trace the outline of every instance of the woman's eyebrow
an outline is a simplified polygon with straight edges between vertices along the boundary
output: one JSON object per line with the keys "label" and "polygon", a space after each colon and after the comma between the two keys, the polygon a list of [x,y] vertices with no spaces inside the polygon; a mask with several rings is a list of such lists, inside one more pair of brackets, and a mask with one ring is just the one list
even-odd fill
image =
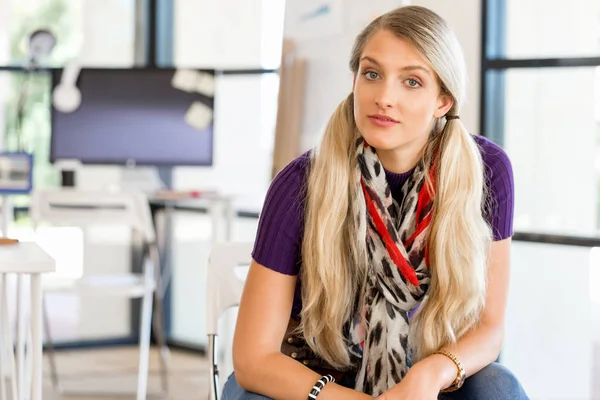
{"label": "woman's eyebrow", "polygon": [[[415,70],[419,70],[423,71],[428,74],[431,75],[430,71],[426,68],[420,65],[409,65],[399,68],[399,69],[404,71]],[[369,56],[364,56],[359,60],[361,61],[365,60],[370,62],[374,64],[379,67],[381,67],[381,65],[378,61],[373,58]]]}

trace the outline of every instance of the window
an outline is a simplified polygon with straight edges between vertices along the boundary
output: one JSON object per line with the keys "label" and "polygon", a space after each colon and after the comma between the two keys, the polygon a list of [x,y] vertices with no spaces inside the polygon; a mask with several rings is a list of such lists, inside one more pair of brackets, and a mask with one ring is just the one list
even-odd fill
{"label": "window", "polygon": [[[600,388],[593,380],[599,364],[592,354],[599,335],[600,314],[592,310],[598,309],[600,228],[600,3],[596,0],[578,0],[567,3],[557,0],[483,0],[481,132],[504,147],[512,161],[515,177],[515,232],[511,258],[511,280],[506,322],[506,332],[501,359],[518,377],[531,398],[597,398]],[[563,365],[563,359],[572,365],[565,386],[559,382],[549,390],[546,380],[549,365]],[[565,343],[574,344],[565,347],[565,353],[558,349]]]}
{"label": "window", "polygon": [[521,0],[508,0],[486,0],[484,10],[486,23],[484,40],[481,131],[504,147],[511,158],[515,172],[515,231],[558,235],[596,237],[600,231],[600,1],[579,0],[566,7],[561,1]]}
{"label": "window", "polygon": [[[135,24],[133,16],[134,0],[108,0],[99,2],[75,0],[0,0],[0,136],[3,140],[3,149],[9,151],[21,150],[34,153],[34,186],[38,188],[58,185],[58,175],[49,161],[50,135],[51,86],[50,75],[43,67],[60,68],[73,59],[78,58],[87,66],[131,66],[133,61],[133,28]],[[101,259],[109,265],[118,265],[129,256],[129,232],[112,227],[84,231],[76,227],[41,227],[34,236],[29,218],[18,218],[11,228],[10,235],[25,241],[35,240],[56,260],[57,272],[48,279],[79,278],[83,273],[84,255],[88,269],[94,270],[93,260]],[[108,300],[99,306],[71,295],[53,293],[46,297],[51,327],[56,341],[65,342],[104,338],[121,338],[130,335],[129,301],[121,299]],[[41,65],[42,69],[28,72],[26,41],[31,32],[40,28],[49,29],[57,39],[53,52]],[[116,310],[114,324],[96,325],[97,314],[106,310]],[[28,206],[28,196],[12,196],[14,206]],[[106,247],[106,242],[119,241],[124,245],[116,246]],[[84,33],[86,37],[86,49],[82,46]],[[95,314],[96,320],[87,318]],[[115,25],[114,30],[107,21]]]}
{"label": "window", "polygon": [[[3,98],[4,124],[4,149],[8,151],[26,151],[34,154],[34,180],[36,187],[51,186],[57,184],[57,177],[49,161],[50,115],[50,75],[43,72],[12,71],[3,73],[8,95]],[[9,52],[8,56],[9,64],[18,67],[27,67],[27,50],[26,41],[32,31],[41,28],[49,29],[57,39],[57,43],[49,58],[43,63],[48,66],[61,65],[79,55],[82,41],[81,30],[81,2],[76,0],[32,0],[25,2],[9,2],[8,46]],[[26,203],[26,198],[18,198],[14,200],[17,205]]]}

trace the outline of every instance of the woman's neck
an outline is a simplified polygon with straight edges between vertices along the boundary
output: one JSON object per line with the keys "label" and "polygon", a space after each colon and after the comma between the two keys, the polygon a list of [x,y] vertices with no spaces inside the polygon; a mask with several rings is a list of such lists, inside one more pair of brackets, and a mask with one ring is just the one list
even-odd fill
{"label": "woman's neck", "polygon": [[421,145],[417,150],[411,146],[404,147],[390,150],[377,150],[378,156],[385,170],[398,174],[405,173],[412,170],[418,162],[421,156],[423,148]]}

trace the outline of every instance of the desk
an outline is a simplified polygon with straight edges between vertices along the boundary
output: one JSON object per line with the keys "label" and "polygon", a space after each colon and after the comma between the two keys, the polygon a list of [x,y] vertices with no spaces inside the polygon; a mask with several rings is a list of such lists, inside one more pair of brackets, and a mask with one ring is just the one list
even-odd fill
{"label": "desk", "polygon": [[[173,319],[172,308],[173,294],[170,283],[174,269],[171,247],[174,242],[175,232],[174,219],[178,212],[202,214],[214,228],[213,233],[210,238],[211,245],[217,242],[240,240],[242,232],[238,231],[238,217],[247,217],[258,218],[259,204],[262,200],[240,195],[236,196],[221,196],[215,197],[207,197],[179,199],[149,198],[150,202],[160,251],[162,278],[164,298],[165,324],[170,338]],[[140,265],[140,247],[134,239],[132,257],[134,268]],[[136,307],[134,305],[132,316],[132,329],[137,323]],[[183,345],[182,342],[170,339],[170,345]],[[205,259],[198,259],[198,269],[205,263]],[[204,300],[197,305],[203,306]],[[201,344],[198,348],[204,348]]]}
{"label": "desk", "polygon": [[[174,210],[183,210],[210,214],[214,231],[212,237],[212,242],[225,241],[231,241],[233,237],[233,227],[237,213],[233,205],[235,196],[227,195],[212,194],[196,198],[174,198],[152,197],[148,199],[151,207],[152,217],[154,223],[160,255],[161,277],[162,287],[159,289],[164,296],[172,276],[172,268],[169,251],[169,246],[172,236],[172,228],[171,226],[172,214]],[[165,212],[165,226],[160,226],[157,221],[157,214],[160,210]],[[166,326],[170,326],[169,321]],[[224,224],[220,223],[224,220]]]}
{"label": "desk", "polygon": [[[236,216],[236,212],[233,205],[236,196],[228,195],[212,194],[194,198],[179,198],[179,199],[155,197],[150,197],[149,199],[154,218],[156,213],[159,209],[163,209],[167,212],[167,220],[174,209],[182,209],[192,211],[207,212],[211,215],[212,223],[216,230],[213,235],[213,243],[220,240],[231,241],[233,234],[233,224]],[[223,217],[225,222],[224,227],[224,232],[221,232],[221,226],[220,222]],[[158,227],[156,227],[157,235],[160,236]],[[163,239],[166,239],[166,235],[163,235]]]}
{"label": "desk", "polygon": [[[42,395],[42,304],[41,273],[55,272],[55,261],[35,243],[23,242],[12,245],[0,246],[0,275],[2,282],[0,302],[2,306],[0,313],[3,319],[0,323],[3,331],[0,337],[0,349],[8,349],[10,366],[13,371],[12,387],[13,394],[18,393],[18,399],[30,398],[34,400],[40,400]],[[25,394],[24,377],[24,359],[25,333],[24,308],[21,303],[22,278],[24,274],[31,275],[30,308],[30,315],[32,366],[31,397]],[[7,281],[7,274],[17,273],[17,356],[18,374],[15,367],[10,328],[10,318],[8,314]],[[6,391],[5,387],[0,382],[0,389]],[[19,383],[17,390],[15,381],[15,375]]]}

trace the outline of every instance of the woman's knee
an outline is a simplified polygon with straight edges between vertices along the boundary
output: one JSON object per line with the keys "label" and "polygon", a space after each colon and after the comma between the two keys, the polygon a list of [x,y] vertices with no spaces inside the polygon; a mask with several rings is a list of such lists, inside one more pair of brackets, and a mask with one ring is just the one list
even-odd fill
{"label": "woman's knee", "polygon": [[235,378],[235,374],[232,374],[228,379],[224,386],[222,400],[270,400],[269,398],[255,393],[249,392],[240,387],[236,379]]}
{"label": "woman's knee", "polygon": [[502,365],[497,363],[492,363],[477,373],[472,376],[467,378],[462,388],[454,393],[448,393],[447,396],[439,397],[445,399],[478,400],[482,399],[489,400],[529,400],[524,390],[517,378],[512,372]]}

